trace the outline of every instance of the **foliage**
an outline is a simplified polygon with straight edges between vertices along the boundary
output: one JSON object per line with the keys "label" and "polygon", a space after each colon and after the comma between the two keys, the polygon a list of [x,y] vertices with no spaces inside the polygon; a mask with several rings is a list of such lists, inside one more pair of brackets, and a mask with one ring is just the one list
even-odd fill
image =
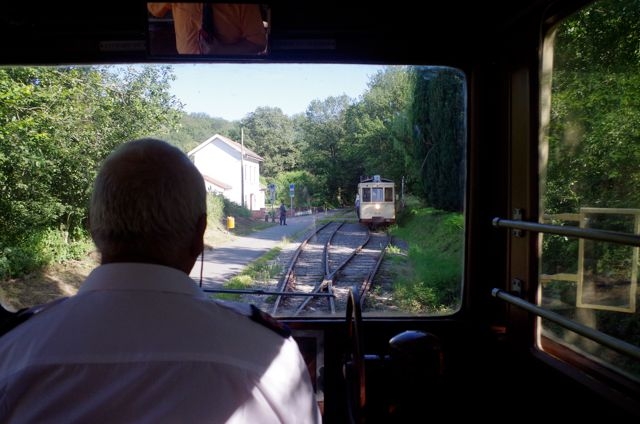
{"label": "foliage", "polygon": [[265,159],[261,166],[261,175],[268,178],[274,177],[280,173],[296,170],[300,162],[300,153],[299,146],[296,142],[293,123],[279,108],[271,107],[260,107],[248,115],[242,120],[242,126],[245,130],[246,146],[254,151]]}
{"label": "foliage", "polygon": [[203,113],[196,113],[186,114],[182,113],[178,124],[173,127],[157,132],[152,136],[165,140],[178,147],[186,153],[193,149],[216,134],[224,135],[232,139],[239,139],[231,135],[239,132],[239,124],[229,122],[221,118],[213,118]]}
{"label": "foliage", "polygon": [[[72,244],[85,226],[91,185],[99,164],[107,154],[124,141],[145,136],[152,130],[171,125],[177,118],[175,99],[167,94],[168,82],[173,76],[167,67],[116,68],[98,67],[66,66],[62,67],[32,67],[4,68],[0,70],[0,212],[0,256],[5,263],[14,260],[24,264],[22,252],[36,255],[41,252],[33,245],[33,238],[45,237],[49,230],[61,231],[69,235],[68,242]],[[29,266],[10,264],[11,273],[26,270]],[[49,258],[32,257],[33,264],[39,264]]]}
{"label": "foliage", "polygon": [[[307,171],[293,171],[289,172],[281,173],[269,182],[275,184],[276,188],[275,204],[273,206],[277,208],[282,201],[289,208],[292,202],[295,209],[308,209],[312,207],[325,207],[332,205],[326,195],[324,180],[320,180]],[[290,184],[294,184],[294,197],[290,198]]]}
{"label": "foliage", "polygon": [[322,101],[318,100],[313,100],[307,109],[306,116],[303,126],[305,141],[303,148],[303,168],[308,171],[320,181],[324,182],[323,192],[319,196],[327,203],[341,205],[345,203],[345,187],[353,185],[353,177],[347,173],[348,167],[347,159],[344,153],[346,130],[345,126],[346,112],[352,101],[347,95],[336,97],[329,97]]}
{"label": "foliage", "polygon": [[[241,274],[232,277],[229,281],[225,282],[223,286],[224,289],[235,290],[242,290],[249,289],[253,288],[254,284],[253,280],[250,275]],[[240,301],[242,297],[242,293],[218,293],[210,295],[210,297],[218,299],[232,301]]]}
{"label": "foliage", "polygon": [[209,193],[207,196],[207,228],[219,228],[224,227],[222,224],[224,219],[226,215],[225,210],[225,199],[222,195],[218,194]]}
{"label": "foliage", "polygon": [[[434,180],[415,185],[423,179],[415,153],[416,135],[421,133],[413,128],[422,128],[425,124],[423,117],[416,121],[412,107],[415,79],[415,68],[403,66],[385,68],[372,77],[367,90],[359,100],[341,96],[312,101],[304,115],[288,117],[277,107],[259,107],[240,122],[241,127],[199,114],[190,116],[190,126],[183,117],[184,128],[168,139],[176,144],[184,137],[180,144],[186,151],[217,132],[232,138],[240,138],[238,134],[242,130],[246,146],[262,156],[261,173],[265,185],[272,182],[279,186],[277,200],[289,204],[288,185],[292,180],[288,173],[302,169],[308,172],[315,184],[296,185],[296,195],[293,200],[297,207],[330,205],[343,206],[351,203],[360,177],[377,174],[398,181],[403,179],[415,187],[437,187],[441,196],[449,195],[458,201],[463,196],[458,192],[452,195],[448,190],[452,188],[441,183],[442,173],[435,174]],[[447,169],[449,164],[437,164],[442,159],[434,155],[433,169]],[[440,150],[454,150],[458,147],[447,147]],[[450,76],[451,70],[439,70]],[[450,122],[442,121],[440,125],[447,126]],[[460,186],[465,181],[457,181]],[[298,193],[299,188],[306,192]]]}
{"label": "foliage", "polygon": [[85,256],[95,248],[87,234],[77,234],[70,238],[68,232],[61,230],[45,229],[40,232],[31,232],[18,244],[14,246],[6,246],[0,250],[0,279],[4,279],[23,275],[35,269],[51,263],[58,263],[66,261],[79,259]]}
{"label": "foliage", "polygon": [[[553,216],[550,222],[556,225],[571,225],[633,234],[638,232],[632,213],[640,206],[640,194],[637,189],[640,179],[640,171],[637,165],[640,159],[640,55],[637,36],[640,32],[640,9],[635,1],[603,0],[594,3],[564,21],[556,29],[554,44],[552,91],[547,137],[541,151],[547,160],[546,175],[541,185],[542,211],[545,215],[563,214],[563,220]],[[543,299],[548,303],[579,305],[579,300],[592,299],[586,303],[610,305],[612,301],[632,302],[629,291],[623,296],[618,292],[625,285],[633,284],[633,260],[635,248],[625,245],[567,238],[545,234],[543,240],[541,272],[547,274],[567,273],[582,277],[575,282],[565,281],[561,278],[543,283]],[[563,308],[556,309],[562,315],[592,327],[608,335],[638,345],[638,314],[592,309],[588,307]],[[592,343],[574,339],[574,334],[560,326],[545,324],[574,346],[619,368],[636,374],[640,368],[636,360],[603,353]],[[608,209],[613,213],[590,213],[575,219],[585,207]]]}
{"label": "foliage", "polygon": [[251,263],[243,270],[242,274],[249,275],[252,279],[264,281],[268,280],[278,275],[282,272],[282,267],[273,261],[275,260],[282,250],[281,246],[277,246],[262,256]]}
{"label": "foliage", "polygon": [[251,216],[251,212],[247,208],[240,205],[224,197],[222,197],[224,204],[224,215],[225,217],[229,216],[249,218]]}
{"label": "foliage", "polygon": [[368,91],[364,93],[360,101],[348,109],[346,119],[347,133],[346,164],[350,173],[349,198],[354,198],[360,176],[380,175],[395,181],[400,181],[403,176],[414,175],[411,169],[412,162],[411,145],[411,127],[409,112],[412,86],[408,67],[388,67],[371,78]]}
{"label": "foliage", "polygon": [[414,71],[415,84],[412,111],[412,120],[415,131],[415,156],[421,163],[414,163],[419,169],[425,197],[432,207],[444,210],[462,212],[463,202],[465,174],[464,162],[466,141],[466,115],[464,78],[460,72],[454,69],[429,67],[425,68],[415,67]]}
{"label": "foliage", "polygon": [[[555,37],[554,70],[552,85],[552,113],[548,134],[548,161],[542,193],[545,214],[578,213],[581,207],[624,208],[640,208],[640,193],[636,188],[640,183],[640,172],[637,165],[640,160],[640,94],[640,52],[637,46],[637,35],[640,31],[640,7],[629,7],[629,1],[605,0],[584,9],[564,22],[558,29]],[[545,272],[577,272],[577,243],[545,236],[543,248]],[[613,269],[621,266],[614,246],[610,245],[607,252],[603,251],[597,255]],[[596,268],[605,268],[601,261]]]}
{"label": "foliage", "polygon": [[587,8],[564,23],[556,37],[555,70],[553,84],[552,110],[556,113],[552,117],[549,134],[549,148],[550,156],[544,201],[546,212],[567,211],[576,212],[581,205],[608,207],[640,207],[640,195],[635,188],[640,181],[637,165],[640,155],[640,149],[632,148],[640,137],[640,52],[637,47],[637,35],[640,31],[640,8],[629,8],[627,1],[607,0],[598,3],[598,7]]}
{"label": "foliage", "polygon": [[391,228],[391,234],[395,237],[406,241],[410,246],[408,256],[414,274],[398,276],[394,289],[394,296],[403,310],[419,313],[450,313],[458,308],[461,296],[464,242],[464,219],[462,214],[443,211],[424,206],[410,199],[399,221],[402,225]]}
{"label": "foliage", "polygon": [[[0,213],[0,228],[7,229],[0,237],[0,246],[13,247],[24,245],[27,235],[52,229],[74,234],[85,225],[91,184],[99,163],[117,145],[128,139],[149,135],[167,140],[187,152],[216,133],[238,140],[243,133],[247,147],[264,157],[262,176],[264,184],[273,183],[278,187],[276,199],[300,209],[316,207],[331,208],[351,204],[359,176],[378,174],[398,181],[405,175],[414,180],[419,178],[415,162],[411,101],[414,91],[411,67],[389,67],[372,77],[368,91],[359,99],[351,99],[345,95],[312,101],[304,114],[288,117],[275,107],[260,107],[239,122],[230,122],[203,114],[185,114],[179,101],[168,94],[168,85],[173,76],[170,66],[106,67],[8,68],[0,72],[0,90],[4,98],[0,108]],[[212,198],[209,215],[210,225],[218,226],[228,216],[249,217],[249,211],[222,199],[223,207]],[[289,197],[289,186],[295,183],[295,197]]]}
{"label": "foliage", "polygon": [[[281,253],[282,247],[275,247],[265,254],[251,263],[239,274],[233,277],[228,281],[223,284],[223,289],[236,290],[250,289],[255,288],[256,281],[261,282],[267,281],[282,273],[282,267],[273,261]],[[242,294],[236,293],[219,293],[211,296],[215,298],[234,301],[240,301],[242,298]]]}

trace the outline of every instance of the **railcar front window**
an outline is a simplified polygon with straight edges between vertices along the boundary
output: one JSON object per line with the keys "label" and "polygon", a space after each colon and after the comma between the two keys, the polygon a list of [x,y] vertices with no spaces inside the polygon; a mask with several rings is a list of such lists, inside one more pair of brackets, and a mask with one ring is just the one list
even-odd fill
{"label": "railcar front window", "polygon": [[[545,57],[546,80],[542,98],[551,100],[543,104],[544,137],[540,151],[544,173],[541,182],[541,223],[608,231],[629,235],[640,235],[640,170],[638,166],[640,155],[640,9],[638,2],[625,0],[598,1],[562,22],[548,41],[553,47]],[[545,234],[541,236],[541,256],[539,282],[539,301],[542,306],[630,345],[640,346],[638,299],[638,246],[613,242]],[[550,349],[557,343],[608,367],[640,381],[640,362],[543,319],[541,319],[542,349]]]}
{"label": "railcar front window", "polygon": [[[26,277],[36,270],[96,258],[86,226],[88,197],[99,162],[119,144],[131,139],[151,136],[166,140],[182,149],[202,172],[209,195],[209,219],[204,260],[232,238],[252,235],[250,228],[277,226],[280,204],[287,208],[287,228],[310,216],[315,230],[332,220],[346,224],[337,230],[329,250],[329,265],[303,274],[304,263],[295,275],[286,275],[293,256],[290,241],[300,242],[310,233],[308,228],[283,238],[283,242],[234,276],[222,279],[206,275],[198,261],[192,275],[212,296],[252,303],[277,316],[343,317],[348,289],[357,283],[364,294],[364,315],[419,316],[453,314],[461,304],[463,274],[466,123],[466,86],[464,73],[452,68],[420,66],[225,64],[224,63],[118,65],[0,68],[0,82],[4,97],[0,113],[0,301],[14,310],[73,293],[96,262],[61,272],[60,276],[30,284]],[[332,280],[327,277],[359,244],[368,243],[359,255],[385,255],[379,270],[369,282],[367,270],[351,262],[352,271],[334,274],[353,277]],[[361,80],[360,88],[345,95],[341,82]],[[321,253],[324,234],[309,240]],[[368,178],[372,184],[358,192],[360,182]],[[307,96],[304,104],[283,101]],[[238,112],[237,102],[249,105]],[[300,300],[312,299],[305,307]]]}

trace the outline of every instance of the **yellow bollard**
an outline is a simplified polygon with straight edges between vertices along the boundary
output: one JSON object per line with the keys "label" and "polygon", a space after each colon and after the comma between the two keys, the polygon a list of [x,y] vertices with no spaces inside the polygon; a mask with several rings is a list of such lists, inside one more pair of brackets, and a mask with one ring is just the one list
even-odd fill
{"label": "yellow bollard", "polygon": [[227,229],[231,229],[235,228],[235,218],[231,216],[228,216],[227,219]]}

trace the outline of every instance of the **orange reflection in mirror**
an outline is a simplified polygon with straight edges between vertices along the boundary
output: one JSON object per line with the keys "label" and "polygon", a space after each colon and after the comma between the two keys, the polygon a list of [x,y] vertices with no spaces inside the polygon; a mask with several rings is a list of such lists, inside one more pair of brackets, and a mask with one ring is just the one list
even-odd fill
{"label": "orange reflection in mirror", "polygon": [[252,3],[154,3],[147,3],[149,53],[153,56],[194,55],[229,56],[253,56],[266,54],[268,45],[267,41],[270,28],[270,10],[267,5]]}

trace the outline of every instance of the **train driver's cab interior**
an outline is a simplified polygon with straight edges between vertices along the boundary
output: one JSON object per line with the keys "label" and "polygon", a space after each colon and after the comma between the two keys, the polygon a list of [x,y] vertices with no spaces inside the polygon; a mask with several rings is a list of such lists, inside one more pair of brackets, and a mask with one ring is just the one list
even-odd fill
{"label": "train driver's cab interior", "polygon": [[[633,0],[524,0],[515,2],[441,1],[403,4],[278,2],[257,4],[258,30],[240,44],[225,43],[218,27],[189,34],[180,18],[188,5],[216,11],[215,3],[154,3],[137,1],[93,6],[70,3],[13,3],[4,6],[0,22],[0,297],[3,307],[14,310],[75,293],[95,258],[86,225],[88,193],[101,160],[124,140],[148,136],[164,139],[183,150],[202,170],[210,197],[207,243],[212,253],[249,226],[260,229],[278,226],[277,208],[286,205],[288,229],[300,218],[313,224],[282,239],[278,245],[231,279],[209,277],[197,263],[192,274],[211,298],[252,303],[292,330],[308,365],[324,423],[388,423],[446,421],[471,416],[497,422],[558,419],[577,423],[604,417],[610,422],[632,422],[640,417],[640,321],[638,279],[640,233],[640,2]],[[235,158],[219,162],[206,157],[211,148]]]}

